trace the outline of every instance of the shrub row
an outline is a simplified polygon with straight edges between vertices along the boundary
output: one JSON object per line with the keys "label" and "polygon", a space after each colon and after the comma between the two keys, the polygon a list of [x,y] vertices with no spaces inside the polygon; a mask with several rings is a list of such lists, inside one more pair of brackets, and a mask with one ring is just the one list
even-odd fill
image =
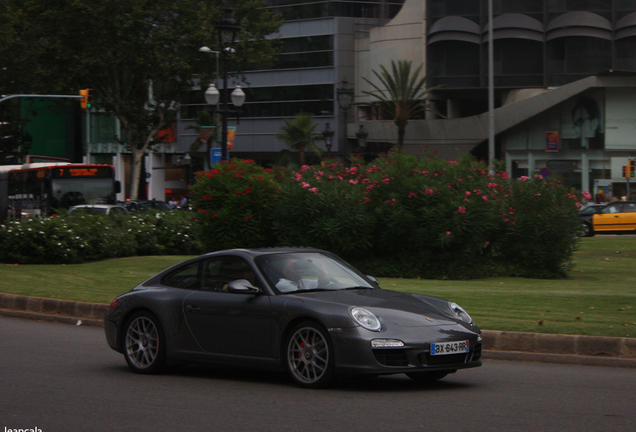
{"label": "shrub row", "polygon": [[303,168],[297,172],[263,169],[248,161],[232,161],[218,165],[217,169],[199,173],[190,195],[201,231],[204,250],[218,250],[232,247],[285,246],[311,246],[333,251],[373,275],[436,278],[469,278],[499,275],[534,277],[563,277],[567,275],[578,239],[577,198],[558,182],[535,178],[510,179],[502,172],[490,177],[486,165],[466,157],[458,161],[445,161],[428,154],[421,159],[398,152],[393,152],[370,163],[357,160],[346,166],[337,162]]}
{"label": "shrub row", "polygon": [[142,255],[179,255],[197,254],[201,252],[201,246],[194,229],[191,212],[161,212],[127,216],[106,216],[82,214],[67,215],[48,218],[36,218],[24,220],[20,222],[8,222],[0,227],[0,261],[7,263],[34,264],[67,264],[118,257]]}
{"label": "shrub row", "polygon": [[571,266],[571,257],[576,248],[580,226],[577,216],[577,197],[558,182],[535,178],[510,179],[503,171],[492,177],[484,164],[465,157],[458,161],[443,161],[430,154],[420,158],[393,152],[369,163],[354,159],[350,165],[334,162],[293,171],[265,169],[246,159],[217,164],[213,170],[197,173],[197,182],[190,188],[190,201],[196,212],[163,212],[121,217],[70,215],[8,223],[0,227],[0,262],[27,264],[74,263],[122,256],[169,254],[191,254],[237,247],[308,246],[329,250],[343,257],[367,273],[380,276],[464,279],[500,275],[549,278],[566,276]]}

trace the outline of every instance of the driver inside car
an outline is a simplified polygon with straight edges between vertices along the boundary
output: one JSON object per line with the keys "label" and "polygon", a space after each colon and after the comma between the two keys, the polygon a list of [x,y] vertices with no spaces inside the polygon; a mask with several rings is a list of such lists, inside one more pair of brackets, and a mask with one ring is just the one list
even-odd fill
{"label": "driver inside car", "polygon": [[319,275],[319,270],[309,262],[295,259],[288,259],[283,264],[281,272],[284,277],[280,278],[276,285],[277,289],[282,292],[287,292],[299,290],[304,290],[318,288],[319,282],[318,278],[307,279],[302,277],[314,274],[317,276]]}

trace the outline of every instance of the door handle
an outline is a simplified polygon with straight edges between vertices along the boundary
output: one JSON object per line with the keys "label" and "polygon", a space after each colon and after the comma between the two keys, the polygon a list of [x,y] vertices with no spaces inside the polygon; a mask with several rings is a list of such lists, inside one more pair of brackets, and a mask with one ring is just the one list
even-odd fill
{"label": "door handle", "polygon": [[198,313],[200,310],[201,309],[197,306],[193,305],[187,305],[186,308],[187,311],[193,313]]}

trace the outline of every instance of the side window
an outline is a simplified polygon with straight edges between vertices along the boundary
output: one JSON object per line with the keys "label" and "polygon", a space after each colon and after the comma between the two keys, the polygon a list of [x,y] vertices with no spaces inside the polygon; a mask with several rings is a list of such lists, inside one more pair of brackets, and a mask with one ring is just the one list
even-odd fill
{"label": "side window", "polygon": [[224,257],[203,262],[203,280],[202,289],[209,291],[225,291],[230,282],[240,279],[247,279],[254,287],[261,287],[257,279],[249,264],[244,259],[237,257]]}
{"label": "side window", "polygon": [[605,214],[610,214],[619,213],[619,209],[617,205],[615,204],[613,205],[609,205],[602,209],[602,213]]}
{"label": "side window", "polygon": [[204,261],[202,265],[202,285],[201,289],[205,291],[223,291],[223,286],[220,281],[219,277],[222,260],[220,259],[213,259],[208,261]]}
{"label": "side window", "polygon": [[636,212],[636,203],[625,203],[624,202],[622,211],[625,212],[633,213]]}
{"label": "side window", "polygon": [[164,285],[177,288],[197,290],[199,287],[199,280],[198,276],[199,272],[199,266],[200,262],[196,262],[185,267],[178,269],[164,277],[161,282]]}

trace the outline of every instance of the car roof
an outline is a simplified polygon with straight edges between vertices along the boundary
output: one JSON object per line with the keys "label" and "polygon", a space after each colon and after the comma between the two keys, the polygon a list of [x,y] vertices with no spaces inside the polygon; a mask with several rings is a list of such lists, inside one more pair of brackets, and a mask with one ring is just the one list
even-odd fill
{"label": "car roof", "polygon": [[205,256],[209,256],[227,254],[232,254],[248,256],[252,257],[285,253],[308,253],[308,252],[332,254],[326,251],[314,248],[306,247],[289,247],[285,246],[283,247],[251,248],[238,248],[218,251],[205,254]]}
{"label": "car roof", "polygon": [[110,204],[79,204],[81,205],[77,205],[70,207],[73,208],[105,208],[120,207],[124,207],[120,205]]}

